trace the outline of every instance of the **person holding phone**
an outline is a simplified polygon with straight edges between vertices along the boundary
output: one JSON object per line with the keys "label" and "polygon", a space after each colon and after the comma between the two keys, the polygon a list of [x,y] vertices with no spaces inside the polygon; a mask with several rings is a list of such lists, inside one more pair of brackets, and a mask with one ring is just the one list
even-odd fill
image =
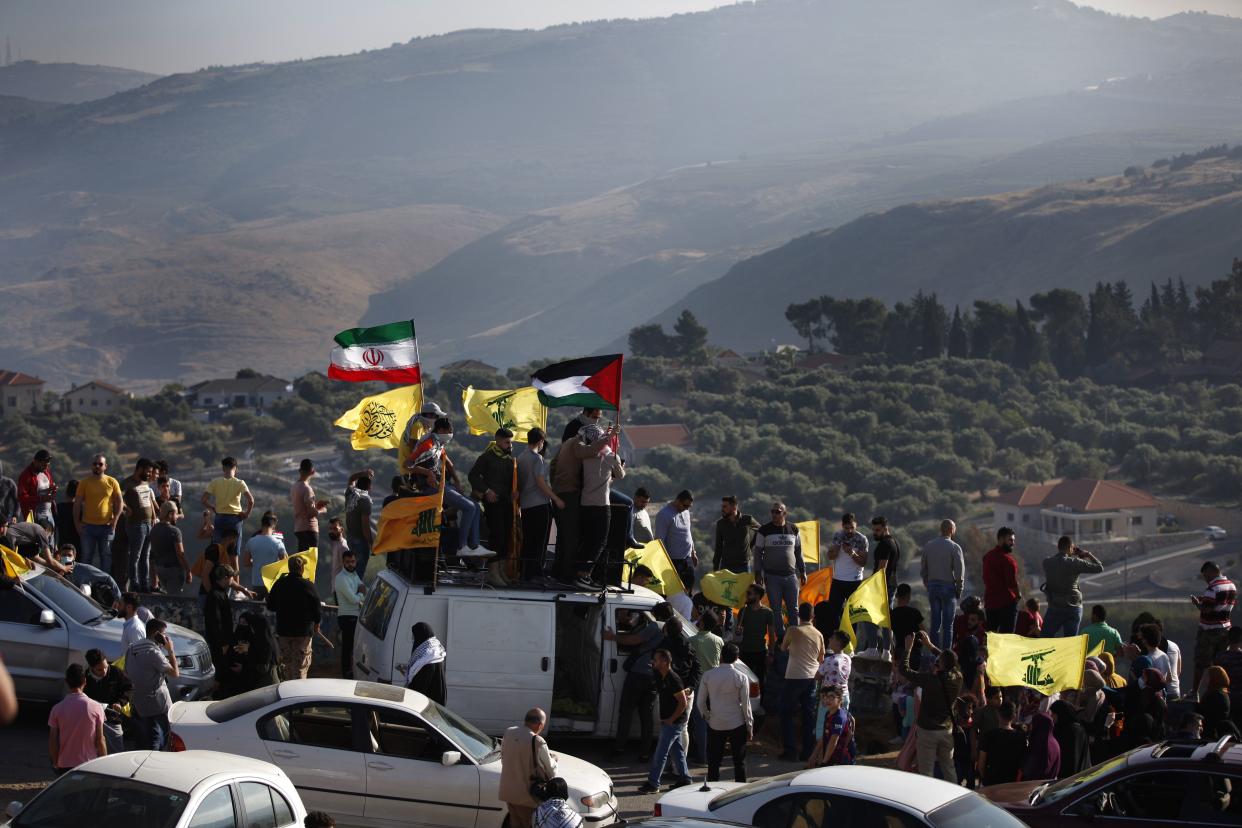
{"label": "person holding phone", "polygon": [[131,645],[126,654],[125,669],[133,685],[132,709],[139,725],[139,749],[158,750],[166,749],[170,730],[168,716],[172,702],[166,681],[168,677],[179,677],[177,658],[171,638],[167,635],[165,622],[154,618],[146,623],[146,637]]}
{"label": "person holding phone", "polygon": [[1077,635],[1082,615],[1082,595],[1077,584],[1081,574],[1100,573],[1103,569],[1102,563],[1090,553],[1077,546],[1069,536],[1061,536],[1058,541],[1058,550],[1056,554],[1045,559],[1043,565],[1046,581],[1042,588],[1046,595],[1048,607],[1044,619],[1042,637],[1065,637]]}

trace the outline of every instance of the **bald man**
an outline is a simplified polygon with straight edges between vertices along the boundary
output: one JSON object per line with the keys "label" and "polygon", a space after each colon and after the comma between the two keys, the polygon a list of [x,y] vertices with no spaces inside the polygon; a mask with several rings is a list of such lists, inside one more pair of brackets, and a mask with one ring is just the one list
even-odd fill
{"label": "bald man", "polygon": [[499,787],[499,797],[508,807],[510,828],[532,828],[532,816],[539,803],[530,795],[531,780],[547,781],[555,776],[556,766],[555,756],[549,752],[546,742],[540,735],[547,723],[547,714],[539,708],[533,708],[526,713],[523,725],[514,726],[507,729],[502,740],[501,750],[502,772]]}
{"label": "bald man", "polygon": [[921,574],[923,583],[928,593],[930,608],[930,636],[934,645],[940,649],[949,649],[952,644],[953,618],[956,604],[961,597],[964,583],[964,555],[961,546],[953,540],[956,530],[954,521],[946,519],[941,522],[939,537],[928,542],[922,549]]}

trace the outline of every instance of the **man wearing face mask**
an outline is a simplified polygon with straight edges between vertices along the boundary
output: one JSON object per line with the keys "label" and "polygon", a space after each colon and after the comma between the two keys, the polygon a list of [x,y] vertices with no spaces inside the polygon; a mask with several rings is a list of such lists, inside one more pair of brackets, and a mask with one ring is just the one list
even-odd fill
{"label": "man wearing face mask", "polygon": [[411,459],[417,452],[417,447],[420,439],[433,432],[438,419],[447,417],[446,413],[435,402],[425,402],[419,414],[409,419],[398,448],[398,465],[400,469],[407,469]]}
{"label": "man wearing face mask", "polygon": [[524,581],[535,579],[541,575],[549,537],[552,517],[552,507],[564,508],[564,501],[554,493],[547,479],[546,450],[546,433],[537,427],[529,430],[527,436],[527,449],[517,459],[519,494],[523,537],[519,577]]}
{"label": "man wearing face mask", "polygon": [[484,516],[488,522],[489,544],[497,559],[489,564],[487,583],[494,587],[505,587],[511,585],[502,570],[513,555],[513,534],[517,501],[517,476],[516,461],[512,452],[513,432],[503,427],[495,432],[493,441],[476,460],[468,475],[473,492],[480,496],[484,505]]}
{"label": "man wearing face mask", "polygon": [[446,416],[435,419],[432,432],[419,441],[412,452],[406,468],[413,486],[420,495],[435,494],[439,489],[442,475],[445,481],[444,506],[457,510],[460,541],[459,556],[486,556],[487,552],[479,548],[480,526],[480,513],[478,505],[471,499],[460,493],[455,485],[449,485],[456,481],[455,467],[444,450],[453,438],[453,426]]}
{"label": "man wearing face mask", "polygon": [[997,532],[997,546],[985,554],[982,565],[982,576],[984,584],[984,605],[987,629],[999,633],[1014,633],[1020,599],[1017,564],[1013,555],[1017,537],[1013,529],[1002,526]]}

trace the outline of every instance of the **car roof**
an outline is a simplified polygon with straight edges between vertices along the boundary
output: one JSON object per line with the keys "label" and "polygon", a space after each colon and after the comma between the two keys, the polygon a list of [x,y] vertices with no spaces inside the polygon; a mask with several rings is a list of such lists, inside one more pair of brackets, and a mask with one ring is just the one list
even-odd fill
{"label": "car roof", "polygon": [[103,775],[126,778],[186,793],[190,793],[201,784],[217,776],[255,775],[270,778],[278,778],[283,775],[279,768],[268,762],[238,755],[206,750],[190,750],[181,752],[131,751],[104,756],[82,764],[79,769]]}
{"label": "car roof", "polygon": [[1127,759],[1127,764],[1137,767],[1149,765],[1191,765],[1207,769],[1212,766],[1228,765],[1236,767],[1242,765],[1242,745],[1230,737],[1225,737],[1219,740],[1169,740],[1133,751]]}
{"label": "car roof", "polygon": [[346,701],[357,700],[380,701],[402,705],[421,712],[430,702],[423,694],[394,685],[348,679],[320,678],[309,678],[283,681],[277,686],[281,700],[308,697],[325,697]]}
{"label": "car roof", "polygon": [[[660,602],[666,600],[660,594],[646,587],[633,585],[629,592],[612,589],[605,593],[564,588],[528,589],[504,589],[488,590],[485,595],[492,598],[549,601],[566,598],[598,601],[601,594],[606,595],[609,600],[623,604],[638,600],[645,608],[649,602]],[[442,584],[435,587],[435,592],[451,596],[480,597],[479,587],[465,584]],[[398,572],[389,568],[382,571],[379,577],[389,580],[395,587],[422,591],[427,585],[412,583]]]}
{"label": "car roof", "polygon": [[797,775],[791,782],[791,786],[835,788],[848,793],[861,793],[903,805],[925,814],[969,793],[966,789],[937,779],[890,769],[861,765],[841,765],[808,770]]}
{"label": "car roof", "polygon": [[627,826],[641,825],[647,828],[694,828],[694,826],[706,826],[706,828],[721,828],[721,826],[736,826],[737,823],[704,818],[697,816],[652,816],[634,820],[625,821]]}

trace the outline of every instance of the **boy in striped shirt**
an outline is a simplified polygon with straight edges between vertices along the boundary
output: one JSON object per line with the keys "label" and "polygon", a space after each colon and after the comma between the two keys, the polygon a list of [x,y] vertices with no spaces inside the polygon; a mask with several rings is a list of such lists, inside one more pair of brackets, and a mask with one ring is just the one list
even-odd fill
{"label": "boy in striped shirt", "polygon": [[1229,631],[1231,627],[1230,615],[1237,601],[1236,587],[1228,578],[1224,577],[1218,565],[1208,560],[1201,566],[1201,575],[1208,586],[1199,596],[1191,596],[1192,603],[1199,609],[1200,615],[1199,627],[1196,638],[1194,662],[1194,687],[1197,688],[1203,672],[1214,663],[1215,657],[1227,647]]}

